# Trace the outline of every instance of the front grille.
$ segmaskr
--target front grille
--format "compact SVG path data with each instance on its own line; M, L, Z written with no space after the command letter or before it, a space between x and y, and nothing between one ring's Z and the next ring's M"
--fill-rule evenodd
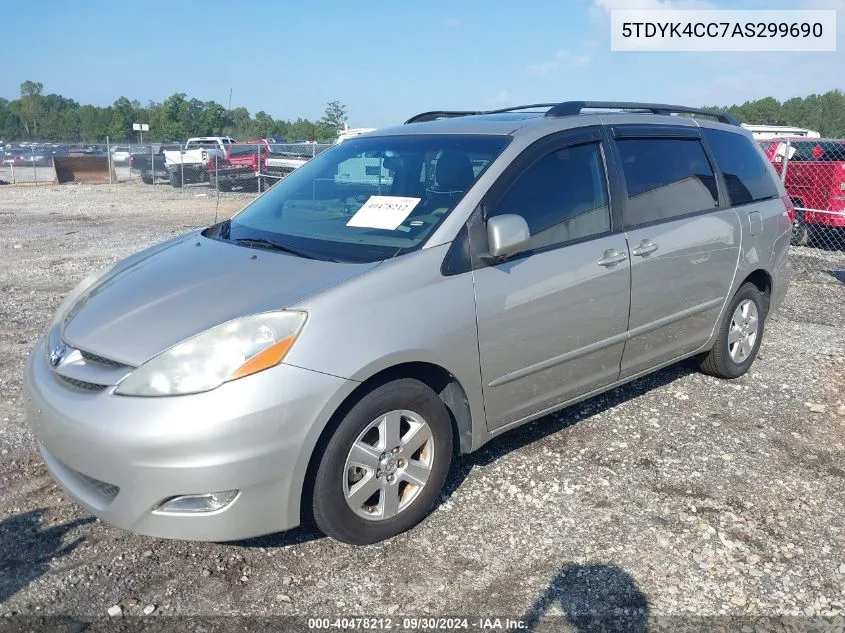
M112 360L84 350L79 350L86 362L113 368L120 368L125 367L125 365L116 361Z
M75 388L76 389L89 392L99 392L106 389L107 385L98 384L71 378L59 374L55 374L62 382Z
M82 498L85 502L102 509L111 504L120 492L119 486L100 480L80 472L69 466L50 453L44 445L39 443L39 448L45 461L59 481L63 482Z

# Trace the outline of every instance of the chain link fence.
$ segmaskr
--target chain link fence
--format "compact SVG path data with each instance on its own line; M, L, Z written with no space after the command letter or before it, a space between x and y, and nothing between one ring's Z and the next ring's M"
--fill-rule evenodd
M845 249L845 139L800 138L761 140L761 146L778 173L795 208L795 216L792 245L842 253Z
M218 191L262 191L268 188L315 156L330 148L332 144L308 142L282 144L265 141L234 142L227 137L209 138L185 142L157 143L106 142L101 144L84 144L30 143L7 147L0 152L0 181L13 184L29 184L34 185L53 184L56 180L54 158L73 156L99 156L107 159L109 168L108 182L117 183L138 181L148 185L169 185L178 188L210 186Z

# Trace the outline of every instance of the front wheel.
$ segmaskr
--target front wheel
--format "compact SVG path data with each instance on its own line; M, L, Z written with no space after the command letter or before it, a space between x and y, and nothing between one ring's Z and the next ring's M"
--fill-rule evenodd
M757 355L762 339L767 304L762 293L754 284L745 283L739 289L730 303L721 323L717 340L713 347L701 363L700 368L703 372L720 378L731 379L739 377L747 372Z
M315 475L312 506L314 521L322 532L340 541L358 545L374 543L404 532L421 521L438 496L445 482L450 467L452 451L452 429L449 413L437 394L422 382L412 379L400 379L378 387L359 400L343 418L325 448Z

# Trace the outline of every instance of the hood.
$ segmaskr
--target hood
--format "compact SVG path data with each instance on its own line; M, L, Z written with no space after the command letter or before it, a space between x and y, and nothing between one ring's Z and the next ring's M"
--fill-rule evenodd
M245 247L204 237L197 231L143 251L121 262L79 298L65 319L63 337L70 345L125 364L137 366L154 356L189 337L237 317L288 307L302 298L361 274L375 267L379 263L353 264L312 260L280 252Z

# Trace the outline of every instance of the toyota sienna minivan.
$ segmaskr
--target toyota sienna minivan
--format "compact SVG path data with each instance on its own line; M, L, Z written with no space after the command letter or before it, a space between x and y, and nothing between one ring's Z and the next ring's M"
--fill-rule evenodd
M428 112L400 126L349 139L313 159L229 219L151 247L86 279L65 299L27 364L25 387L40 451L51 474L83 506L102 520L133 532L168 538L226 541L282 531L312 520L324 533L347 543L367 544L393 536L419 523L438 497L455 454L472 452L507 430L691 356L699 359L703 371L728 380L745 374L758 352L767 318L784 298L789 276L790 200L752 136L730 115L659 104L566 101L487 112Z

